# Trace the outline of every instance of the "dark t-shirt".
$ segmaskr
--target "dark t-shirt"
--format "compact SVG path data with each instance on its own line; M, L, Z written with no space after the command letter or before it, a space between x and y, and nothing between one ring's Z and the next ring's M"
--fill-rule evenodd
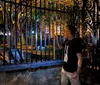
M64 61L63 67L65 71L69 72L73 72L77 71L77 63L78 59L76 54L79 53L83 52L82 51L82 46L79 40L80 39L75 38L71 40L65 43L67 44L64 45L68 46L68 59L67 63L65 62Z

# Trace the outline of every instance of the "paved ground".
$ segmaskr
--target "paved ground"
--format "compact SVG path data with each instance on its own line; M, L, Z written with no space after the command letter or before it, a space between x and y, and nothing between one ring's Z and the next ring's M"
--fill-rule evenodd
M1 72L0 75L0 85L61 85L60 81L61 79L61 75L60 74L61 70L61 66L57 66L59 67L54 67L44 68L29 70L31 69L22 71L10 72ZM84 82L82 82L81 85L94 85L92 84L88 84ZM100 84L93 84L96 85L100 85Z

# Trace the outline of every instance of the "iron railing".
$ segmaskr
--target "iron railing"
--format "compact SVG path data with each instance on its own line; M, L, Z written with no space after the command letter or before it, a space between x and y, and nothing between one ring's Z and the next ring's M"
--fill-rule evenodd
M0 0L0 21L2 21L2 23L0 23L0 39L1 37L0 46L0 59L1 65L4 64L12 64L25 63L43 61L50 60L63 59L63 49L62 45L64 41L64 34L66 29L66 25L69 24L75 24L74 19L75 21L75 11L73 11L75 7L75 5L73 4L66 5L58 3L59 2L44 0Z

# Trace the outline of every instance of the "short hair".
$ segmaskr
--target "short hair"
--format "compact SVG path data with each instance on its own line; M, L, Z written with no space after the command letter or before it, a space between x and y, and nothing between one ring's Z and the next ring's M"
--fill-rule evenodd
M76 30L75 26L71 25L67 25L72 35L75 35Z

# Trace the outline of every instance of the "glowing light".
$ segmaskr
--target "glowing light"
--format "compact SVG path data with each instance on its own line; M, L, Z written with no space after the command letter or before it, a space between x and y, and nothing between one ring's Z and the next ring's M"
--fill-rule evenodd
M9 34L10 35L11 35L10 31Z
M5 36L10 35L11 35L10 31L9 33L5 33ZM4 35L4 33L2 32L0 32L0 35Z
M36 32L32 31L32 35L33 34Z
M7 36L7 33L4 34Z
M59 36L60 34L60 26L57 26L57 32Z
M49 34L49 28L46 24L46 34Z

